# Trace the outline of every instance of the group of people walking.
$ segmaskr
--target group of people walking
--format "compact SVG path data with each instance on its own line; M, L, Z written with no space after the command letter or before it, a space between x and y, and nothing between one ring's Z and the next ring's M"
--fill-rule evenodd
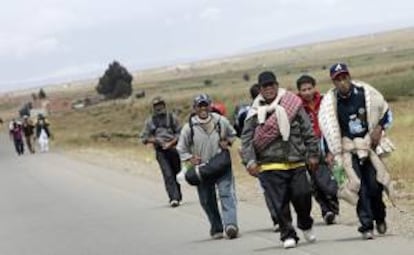
M29 116L24 115L22 121L14 119L10 122L9 127L9 133L10 137L13 142L16 152L19 156L24 154L25 150L25 144L30 153L33 154L35 153L35 145L34 143L36 139L39 145L40 152L45 152L49 151L49 139L51 135L48 121L43 115L39 114L35 123L31 120Z
M384 132L392 123L392 116L388 105L381 94L373 87L363 82L353 80L347 66L341 62L331 66L329 74L334 86L323 96L317 91L315 78L309 75L301 75L297 81L297 93L286 90L279 83L275 74L269 71L261 72L256 83L250 88L251 102L237 108L233 125L225 116L212 110L212 100L207 94L200 94L193 99L193 112L183 127L174 113L169 110L164 99L157 97L152 101L152 114L146 121L141 135L142 143L154 145L157 160L160 166L171 207L178 207L183 199L177 176L182 170L193 171L200 180L197 186L199 201L210 223L210 236L214 239L226 237L231 240L239 235L235 182L228 150L238 136L241 141L240 156L248 173L257 179L264 192L264 196L275 230L280 231L280 239L286 249L296 247L299 238L292 222L290 204L297 214L297 227L302 230L304 239L310 242L316 241L311 213L313 194L320 207L323 220L328 225L336 223L336 218L339 214L339 197L355 205L360 224L358 230L364 239L372 239L374 226L380 235L387 231L385 207L382 197L383 189L392 197L389 174L380 157L392 151L393 147ZM333 167L341 169L347 178L343 183L337 183L332 174Z

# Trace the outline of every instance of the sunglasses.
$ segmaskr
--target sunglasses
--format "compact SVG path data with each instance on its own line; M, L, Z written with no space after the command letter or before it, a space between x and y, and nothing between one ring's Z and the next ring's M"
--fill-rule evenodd
M209 105L209 103L204 101L199 103L195 106L200 107L208 107Z

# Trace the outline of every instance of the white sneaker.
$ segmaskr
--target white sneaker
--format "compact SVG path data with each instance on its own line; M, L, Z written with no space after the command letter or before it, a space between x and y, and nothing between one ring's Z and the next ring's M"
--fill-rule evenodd
M306 241L311 243L316 241L316 237L313 231L313 228L309 228L311 229L305 230L303 232L304 238Z
M171 201L170 202L170 206L173 208L178 207L180 204L178 200L173 200Z
M296 240L293 238L288 238L283 241L283 246L285 249L294 248L296 247Z
M362 233L362 238L365 240L370 240L374 239L373 232L372 230L369 230Z

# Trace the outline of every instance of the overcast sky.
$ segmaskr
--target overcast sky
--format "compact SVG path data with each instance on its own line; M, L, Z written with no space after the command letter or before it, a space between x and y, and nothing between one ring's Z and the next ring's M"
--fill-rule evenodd
M104 71L110 61L117 59L131 71L143 68L206 58L235 54L272 42L311 33L321 33L321 39L332 39L332 31L341 31L334 36L342 36L341 33L364 33L364 29L381 30L414 26L414 1L410 0L365 0L179 0L43 0L0 0L0 92L40 84L44 82L55 82L96 76Z

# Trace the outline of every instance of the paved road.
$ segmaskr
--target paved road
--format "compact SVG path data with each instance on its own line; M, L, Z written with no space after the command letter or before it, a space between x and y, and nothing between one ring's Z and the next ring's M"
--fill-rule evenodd
M94 254L98 255L151 254L177 254L182 255L217 254L322 254L337 255L346 254L405 255L414 254L414 241L391 235L377 238L371 241L362 241L353 227L341 225L327 227L317 222L315 230L318 236L318 242L314 244L301 243L296 249L286 251L282 248L277 236L270 231L268 215L264 208L243 203L239 204L241 235L239 239L213 241L208 238L208 225L198 203L193 189L185 190L185 204L178 208L172 209L165 205L165 194L160 185L123 173L72 160L61 154L56 153L16 156L6 136L0 136L0 255L69 255Z

